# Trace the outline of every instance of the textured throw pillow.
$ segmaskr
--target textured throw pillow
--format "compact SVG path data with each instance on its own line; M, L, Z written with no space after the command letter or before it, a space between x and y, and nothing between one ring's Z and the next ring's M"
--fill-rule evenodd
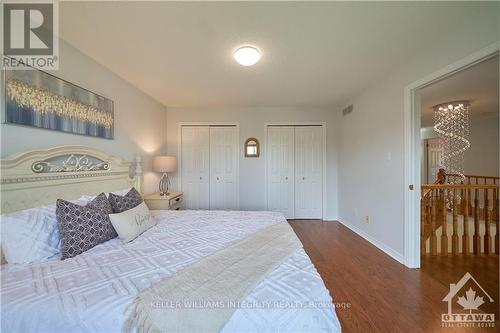
M156 221L151 214L146 204L142 201L138 206L123 212L109 215L111 221L119 236L123 243L126 243L131 241L150 228L156 225Z
M144 201L139 192L134 188L133 188L124 196L117 195L113 193L109 193L109 201L114 213L120 213L133 208L137 206Z
M109 202L104 193L102 193L84 207L58 198L56 205L56 211L61 241L61 254L63 259L71 258L88 250L99 244L118 236L112 225L109 218L109 214L113 212Z
M13 264L28 263L39 262L58 254L60 251L60 239L56 214L56 205L52 204L6 214L2 214L0 218L1 226L1 248L6 261ZM87 202L82 198L71 202L79 204L84 204Z

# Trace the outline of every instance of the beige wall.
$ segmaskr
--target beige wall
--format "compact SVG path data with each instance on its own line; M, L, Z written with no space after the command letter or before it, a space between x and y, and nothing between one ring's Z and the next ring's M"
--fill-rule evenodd
M0 128L1 142L1 157L6 157L13 154L36 148L46 148L61 145L74 144L85 145L105 150L128 160L133 160L135 155L140 153L144 158L145 180L145 193L155 191L157 176L151 173L151 160L150 155L166 152L166 136L165 132L166 120L166 111L165 107L90 58L61 40L60 47L60 69L52 73L56 76L106 97L114 101L115 123L115 140L110 140L70 134L49 130L3 124Z
M483 12L479 17L463 25L463 29L456 31L448 40L436 41L436 48L430 46L401 67L383 77L371 87L345 104L354 104L354 112L343 118L340 123L339 177L339 213L341 221L360 232L367 238L400 260L403 258L404 242L403 196L406 189L404 182L404 128L403 109L404 87L499 40L500 39L499 12ZM365 223L365 216L370 216L370 223Z
M466 174L493 176L499 176L500 143L499 132L499 117L498 117L472 119L470 125L470 138L471 146L465 154L465 160L464 169Z
M178 124L182 122L239 122L240 128L240 181L239 185L240 191L240 210L266 210L265 191L265 146L262 145L261 158L243 158L243 143L249 137L255 137L264 143L265 133L265 123L274 122L288 122L314 121L325 122L327 127L326 196L326 219L337 219L337 167L338 163L337 156L338 113L332 108L322 108L306 107L300 108L272 107L236 108L167 108L167 131L168 153L174 155L178 154ZM174 175L172 183L179 189L177 175Z

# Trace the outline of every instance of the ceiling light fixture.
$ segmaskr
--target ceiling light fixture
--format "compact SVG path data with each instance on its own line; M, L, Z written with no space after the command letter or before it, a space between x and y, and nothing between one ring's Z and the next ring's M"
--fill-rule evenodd
M261 57L261 53L257 48L250 46L243 46L239 48L233 53L234 60L235 59L240 65L245 66L251 66L255 64L259 61Z
M457 101L455 102L449 102L434 106L434 112L435 122L434 129L439 135L441 144L443 147L443 153L442 162L446 172L453 175L453 179L450 179L450 183L454 183L459 184L465 180L464 171L464 166L465 152L470 146L469 135L469 115L470 101Z

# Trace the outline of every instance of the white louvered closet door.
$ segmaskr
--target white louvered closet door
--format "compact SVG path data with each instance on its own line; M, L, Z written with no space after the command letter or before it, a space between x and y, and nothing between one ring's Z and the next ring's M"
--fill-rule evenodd
M238 132L236 127L230 126L224 127L210 127L210 209L218 210L221 209L238 209L239 204L238 181Z
M322 218L322 167L323 163L322 158L323 132L321 126L297 126L295 129L295 218Z
M181 163L182 173L182 190L184 193L184 201L186 209L210 209L209 172L209 156L210 152L209 141L209 126L183 126L181 130L182 159Z
M268 201L268 210L282 212L286 218L294 218L294 127L268 127L267 140L267 181L266 181Z

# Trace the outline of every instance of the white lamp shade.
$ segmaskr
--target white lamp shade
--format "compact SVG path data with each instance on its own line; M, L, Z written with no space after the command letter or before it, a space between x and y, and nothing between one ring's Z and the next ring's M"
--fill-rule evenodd
M157 172L175 172L177 169L177 160L175 156L155 156L153 159L153 170Z

